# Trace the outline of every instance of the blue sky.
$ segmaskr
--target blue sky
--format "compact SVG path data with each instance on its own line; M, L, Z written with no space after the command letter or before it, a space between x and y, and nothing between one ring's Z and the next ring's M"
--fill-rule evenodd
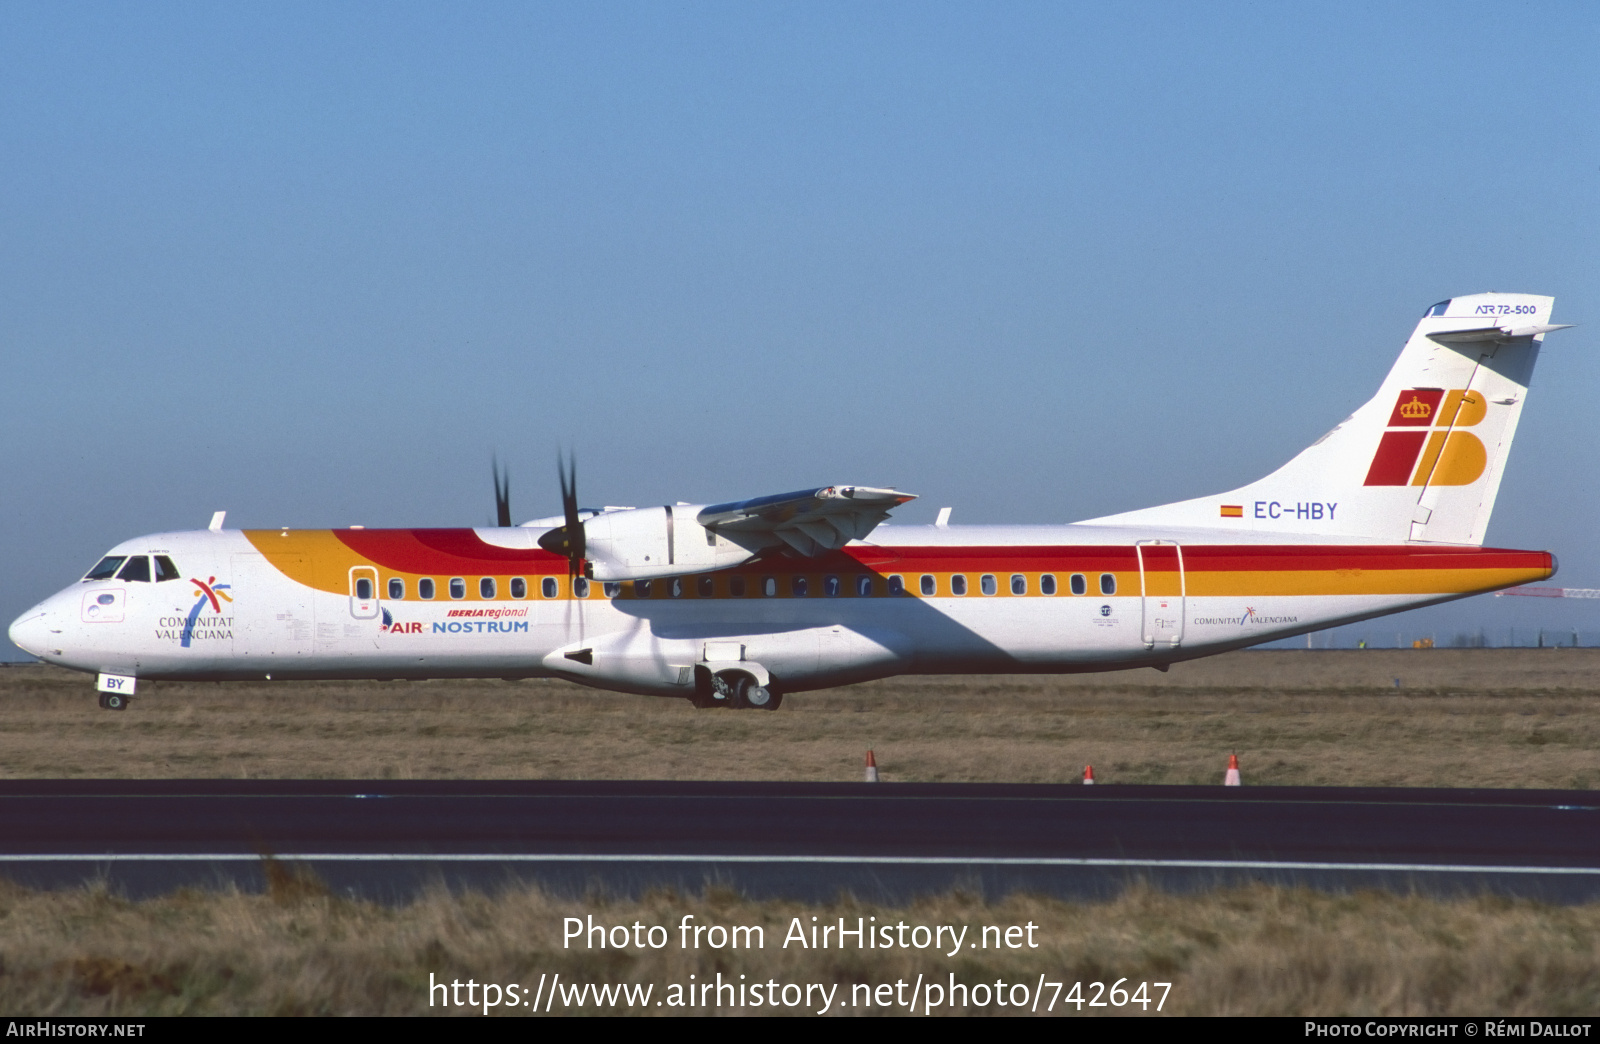
M1549 340L1514 449L1489 541L1557 551L1565 585L1600 587L1595 416L1600 105L1600 7L1581 3L1467 4L58 4L0 5L0 359L4 359L0 614L7 620L79 574L112 542L143 532L203 526L218 507L243 526L484 524L491 517L490 452L509 464L518 518L554 513L556 446L576 448L585 503L707 502L836 482L892 485L924 495L902 517L923 522L950 504L957 522L1059 522L1225 490L1272 470L1369 397L1423 309L1440 298L1491 289L1555 294L1557 321L1589 324ZM1371 636L1576 626L1600 640L1600 604L1478 599L1371 625Z

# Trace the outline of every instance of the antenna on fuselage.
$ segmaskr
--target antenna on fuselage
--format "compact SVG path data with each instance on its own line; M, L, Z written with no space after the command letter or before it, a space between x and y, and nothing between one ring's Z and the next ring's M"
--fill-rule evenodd
M226 510L222 510L214 512L208 528L210 532L220 532L223 527L226 515Z

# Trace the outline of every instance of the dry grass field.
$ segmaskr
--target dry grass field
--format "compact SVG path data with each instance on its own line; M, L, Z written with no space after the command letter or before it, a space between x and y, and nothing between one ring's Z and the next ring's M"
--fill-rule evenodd
M1484 650L1248 651L1177 665L1172 670L1033 677L909 677L791 696L777 713L694 710L686 701L605 693L561 682L443 681L416 683L144 683L128 712L101 711L88 676L37 666L0 669L0 777L449 778L617 778L841 781L859 779L866 749L874 750L886 781L1071 782L1091 763L1101 783L1217 784L1230 752L1239 753L1246 784L1592 788L1600 784L1600 649Z
M1101 782L1218 784L1229 752L1239 752L1247 784L1287 784L1592 788L1600 784L1600 649L1243 652L1158 671L1040 678L906 678L790 697L778 713L697 711L684 702L600 693L556 682L145 684L128 712L100 711L88 677L36 666L0 669L0 777L569 778L857 780L870 747L889 781L1074 781L1091 761ZM94 888L49 894L0 884L0 1011L19 1014L296 1013L427 1014L428 975L527 985L559 971L566 981L681 983L691 974L790 982L885 983L922 974L971 981L1172 981L1169 1014L1593 1014L1600 1010L1600 904L1567 908L1489 898L1447 901L1376 893L1338 896L1267 886L1180 897L1135 888L1111 903L1071 903L1023 895L993 902L953 893L899 908L749 901L727 893L568 900L527 889L494 896L436 894L396 908L331 897L312 882L281 875L269 895L185 892L135 903ZM686 912L719 923L764 924L773 940L790 917L874 916L916 922L1039 924L1041 949L983 957L763 951L577 953L560 948L560 918L590 912L610 923L674 923ZM895 1009L835 1008L834 1014L892 1013Z
M567 984L652 984L654 1001L668 996L670 985L712 979L840 984L837 997L849 998L855 985L903 982L902 1001L918 975L939 983L1050 982L1170 982L1163 1014L1366 1015L1593 1015L1600 1007L1600 905L1567 908L1488 898L1448 902L1378 893L1335 895L1261 886L1181 898L1137 888L1108 903L1084 904L1017 896L992 904L955 893L892 909L842 900L822 905L755 903L718 892L687 898L665 893L625 902L559 900L535 890L490 897L433 895L399 909L360 904L289 886L272 895L181 893L134 904L94 890L41 894L0 886L0 1011L13 1014L470 1014L427 1004L429 979L533 986L557 972ZM977 926L1036 924L1038 949L952 957L925 951L802 950L780 946L791 917L811 918ZM766 946L742 950L681 949L571 950L562 948L562 918L589 913L607 924L676 925L685 912L705 923L763 926ZM1139 1007L1074 1009L1058 1003L1055 1014L1141 1014ZM1022 1014L970 1001L935 1013ZM830 1015L907 1014L905 1008L834 1007ZM630 1013L592 1002L567 1009L572 1014ZM764 1014L772 1009L699 1008L693 1014ZM632 1014L684 1014L652 1003Z

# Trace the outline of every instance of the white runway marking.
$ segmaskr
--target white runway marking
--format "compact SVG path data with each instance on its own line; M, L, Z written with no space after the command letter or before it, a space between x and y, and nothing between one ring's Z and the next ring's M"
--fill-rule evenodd
M682 863L982 866L1060 868L1118 868L1472 873L1600 876L1600 868L1441 864L1307 862L1297 861L1080 858L860 856L629 854L358 853L273 853L271 858L281 862L335 862L358 863L412 862L438 863ZM235 862L260 862L262 855L231 853L124 854L0 854L0 863Z

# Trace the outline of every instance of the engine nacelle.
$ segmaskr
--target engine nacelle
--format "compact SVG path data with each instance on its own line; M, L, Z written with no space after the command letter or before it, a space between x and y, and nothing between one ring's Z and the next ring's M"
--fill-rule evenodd
M586 554L595 581L616 581L646 579L729 568L746 562L764 547L778 544L777 540L764 534L740 534L738 543L695 520L702 505L633 508L601 514L585 522Z

